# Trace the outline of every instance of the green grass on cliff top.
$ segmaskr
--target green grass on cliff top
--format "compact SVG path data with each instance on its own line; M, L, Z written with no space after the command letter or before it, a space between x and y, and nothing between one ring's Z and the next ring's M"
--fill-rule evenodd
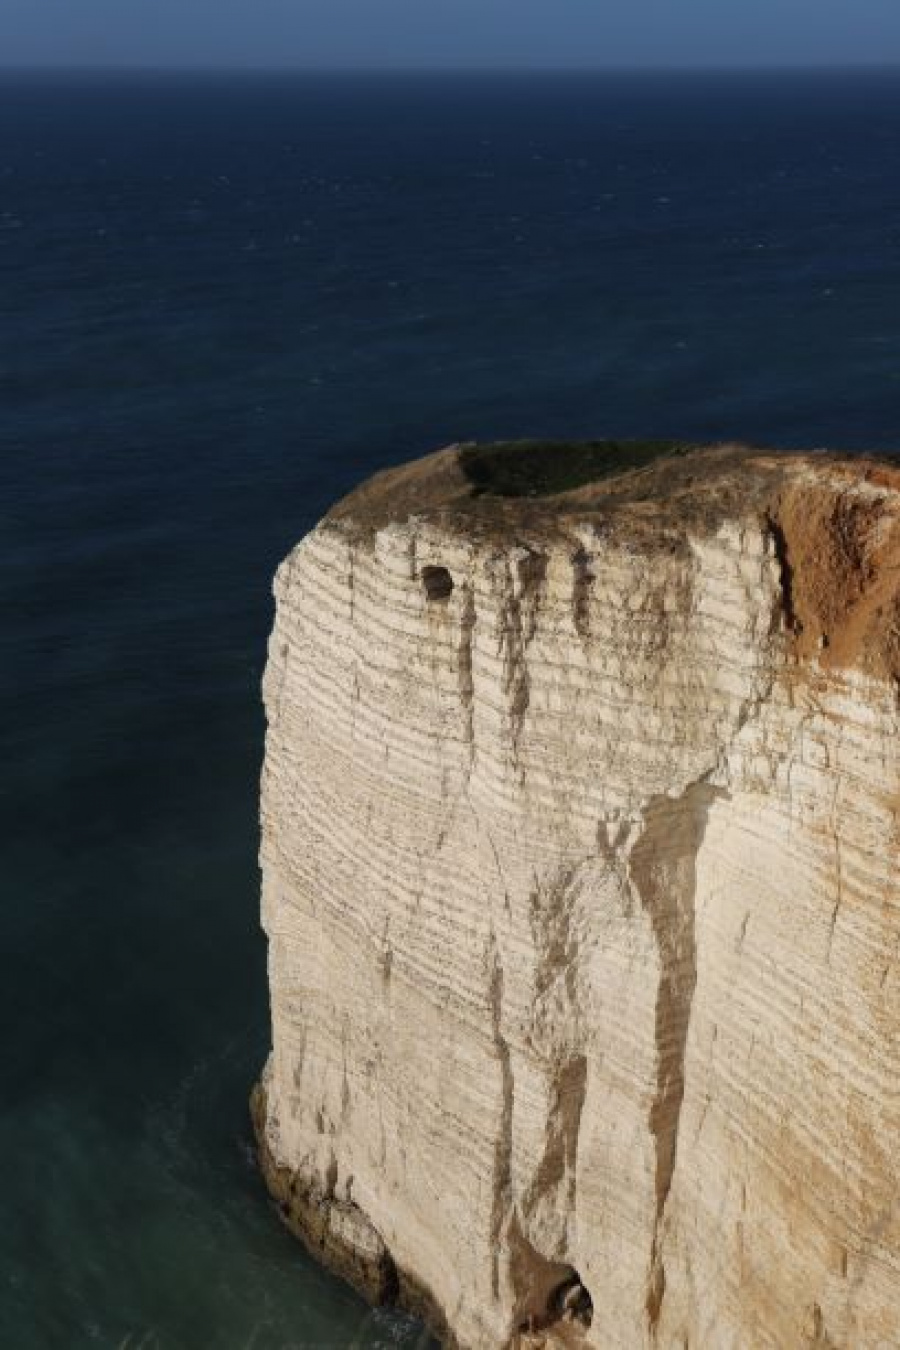
M508 497L543 496L570 491L612 474L646 466L657 459L686 453L691 447L680 442L665 440L606 440L577 442L526 440L465 446L460 453L460 463L476 493Z

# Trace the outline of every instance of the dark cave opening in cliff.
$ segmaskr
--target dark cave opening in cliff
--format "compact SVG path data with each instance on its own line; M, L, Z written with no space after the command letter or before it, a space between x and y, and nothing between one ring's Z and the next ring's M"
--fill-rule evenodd
M421 569L421 576L427 600L433 602L447 600L452 593L454 586L451 574L447 568L442 566L428 565Z
M534 1279L532 1286L532 1297L531 1305L520 1319L518 1329L520 1333L540 1332L560 1323L584 1330L590 1327L593 1317L593 1301L579 1274L573 1266L556 1268L554 1281L549 1291L541 1279ZM549 1273L550 1262L546 1264L548 1268L543 1274Z
M548 1312L551 1321L571 1321L589 1328L593 1317L593 1302L589 1293L577 1271L573 1268L570 1276L554 1289L549 1303Z

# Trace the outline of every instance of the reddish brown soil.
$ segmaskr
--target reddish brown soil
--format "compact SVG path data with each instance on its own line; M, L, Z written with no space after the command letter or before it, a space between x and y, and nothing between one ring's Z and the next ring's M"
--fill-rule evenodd
M803 658L818 657L823 667L859 667L875 675L896 679L900 676L900 470L866 463L833 465L815 479L810 474L785 485L773 506L772 520L780 536L784 569L785 605L797 655Z

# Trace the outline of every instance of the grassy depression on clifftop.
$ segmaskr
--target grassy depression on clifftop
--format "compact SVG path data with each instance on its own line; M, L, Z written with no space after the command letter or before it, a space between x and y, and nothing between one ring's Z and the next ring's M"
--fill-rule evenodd
M550 496L574 490L587 484L630 469L642 468L659 459L686 453L690 447L682 443L665 440L609 440L587 442L530 440L465 445L460 452L460 465L476 492L505 497Z

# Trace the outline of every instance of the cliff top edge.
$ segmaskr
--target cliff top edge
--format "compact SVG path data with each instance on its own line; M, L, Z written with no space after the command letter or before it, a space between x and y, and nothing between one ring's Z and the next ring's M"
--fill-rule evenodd
M900 459L887 454L849 454L828 450L778 450L727 442L708 446L657 440L534 441L454 444L417 460L377 473L330 509L324 522L361 544L387 526L413 520L487 546L520 544L530 548L575 540L580 526L593 525L605 538L652 552L688 549L690 539L712 536L728 523L761 527L769 536L781 570L785 624L798 658L815 658L824 666L857 666L900 683Z

